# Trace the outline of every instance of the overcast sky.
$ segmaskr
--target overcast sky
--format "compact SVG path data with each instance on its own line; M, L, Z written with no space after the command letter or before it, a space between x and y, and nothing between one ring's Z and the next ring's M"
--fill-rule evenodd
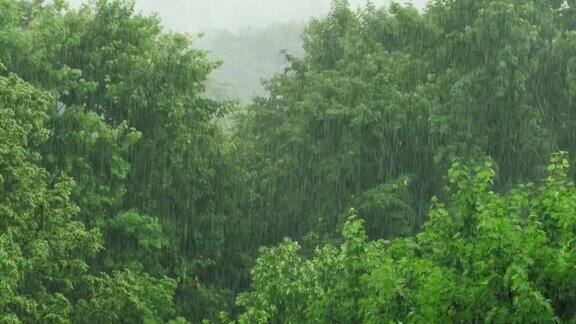
M137 7L146 13L153 12L159 13L166 27L170 29L180 31L197 32L212 29L224 29L235 31L245 26L265 26L276 22L297 21L302 21L314 16L323 15L329 8L330 0L136 0ZM422 9L426 0L401 0L398 2L410 2ZM351 5L356 6L365 4L367 0L350 0ZM87 0L69 0L73 6L77 6ZM390 0L373 0L378 5L388 4Z

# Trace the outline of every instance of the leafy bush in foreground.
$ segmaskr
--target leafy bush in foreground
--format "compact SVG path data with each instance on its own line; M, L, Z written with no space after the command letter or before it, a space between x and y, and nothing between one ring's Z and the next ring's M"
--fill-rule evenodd
M564 153L554 154L548 168L548 176L541 186L521 185L502 195L490 190L495 174L490 160L472 169L456 161L448 174L452 185L449 201L443 203L434 198L423 231L414 237L385 241L368 241L361 218L352 209L343 232L343 244L339 247L329 245L318 247L311 258L303 257L299 243L289 240L276 247L263 249L261 255L252 271L252 290L240 296L237 302L246 309L238 318L240 323L261 322L358 322L375 323L404 321L413 322L474 322L486 320L496 322L550 322L575 320L576 258L576 186L568 180L568 162Z

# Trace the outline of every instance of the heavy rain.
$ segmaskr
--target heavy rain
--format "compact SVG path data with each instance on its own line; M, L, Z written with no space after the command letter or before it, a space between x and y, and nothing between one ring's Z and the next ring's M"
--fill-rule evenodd
M576 193L574 165L576 158L576 0L373 0L0 0L0 323L478 323L576 323Z

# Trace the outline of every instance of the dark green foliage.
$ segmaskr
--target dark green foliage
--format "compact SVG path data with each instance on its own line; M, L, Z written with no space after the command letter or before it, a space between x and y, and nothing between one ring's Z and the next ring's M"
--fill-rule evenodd
M61 322L71 318L92 319L100 310L100 304L112 303L116 307L126 308L104 310L107 316L130 319L130 311L141 318L168 319L172 317L170 307L174 292L174 282L168 279L152 280L146 275L141 276L127 272L111 278L105 275L90 275L88 260L102 250L102 238L97 228L88 231L79 214L79 209L72 201L75 184L68 176L55 174L51 175L40 166L41 158L39 147L48 139L49 132L45 126L52 101L50 96L28 85L13 75L0 78L0 160L0 231L1 279L0 310L2 321L17 322ZM121 293L137 296L133 303L143 304L149 310L138 305L123 305L106 299L113 298L126 299ZM108 294L97 292L107 285L111 287ZM84 299L95 304L87 308ZM162 309L166 309L164 313L155 314ZM118 290L121 285L125 285L122 291Z
M88 297L78 301L78 309L72 320L79 323L91 322L104 323L121 321L131 323L156 322L164 322L174 316L173 298L176 285L175 281L167 278L155 279L146 274L138 274L128 270L116 272L111 276L104 276L100 278L92 278L85 283L88 287Z
M79 107L71 108L58 103L57 111L51 117L49 126L53 133L44 149L44 163L51 172L55 174L62 172L67 174L75 179L77 183L74 194L75 201L81 206L81 213L84 221L92 226L99 226L107 219L113 216L122 206L127 190L125 182L131 168L125 157L130 148L138 141L140 134L136 131L130 128L124 123L115 128L109 126L96 114Z
M166 320L174 315L174 311L155 309L162 303L192 320L199 320L210 313L187 301L178 307L172 307L174 293L178 299L206 299L205 304L213 303L214 313L232 299L229 289L244 285L238 278L246 277L245 271L233 276L228 275L228 264L244 269L243 247L233 243L243 237L244 221L238 202L242 191L243 171L234 165L228 154L230 148L219 128L217 118L224 113L224 107L203 97L205 77L216 65L208 60L205 52L193 49L190 39L184 35L163 33L157 18L136 14L132 3L125 1L93 1L77 11L68 9L60 0L51 5L38 1L31 2L7 0L0 1L2 30L0 34L0 58L8 70L40 88L51 92L55 100L46 101L45 119L47 130L36 161L46 169L51 182L65 175L74 178L77 186L67 186L72 200L78 205L80 218L86 227L102 234L104 248L88 261L91 273L107 272L108 276L96 279L85 290L100 290L107 300L87 299L89 311L105 313L96 321L114 321L121 318L130 322ZM118 304L123 293L138 296L133 304ZM190 295L187 290L196 283L204 289ZM146 300L154 294L167 300ZM146 286L160 284L156 293ZM116 285L124 287L118 292Z
M565 21L573 12L569 3L559 7L548 1L487 1L432 1L427 11L422 14L412 7L396 5L380 9L370 5L363 10L353 12L345 1L334 1L331 12L326 18L311 21L304 34L305 56L301 59L288 57L288 69L268 82L269 97L256 99L239 118L238 131L245 167L254 174L254 187L259 199L253 206L258 232L265 233L260 244L278 242L285 235L300 238L312 231L328 235L335 232L347 207L366 208L364 199L374 199L375 192L394 186L398 179L410 179L403 193L386 192L378 211L366 212L368 231L372 237L390 237L417 233L431 196L442 195L443 177L452 159L458 157L466 161L477 161L480 156L492 156L500 174L495 180L496 189L502 190L522 181L535 181L545 173L545 156L556 150L573 151L572 53L571 34L575 31L565 26ZM384 206L392 201L401 209L396 212L387 212Z
M576 322L575 187L567 164L574 159L566 153L553 154L547 167L546 157L556 151L576 152L576 62L575 1L515 0L434 0L425 12L397 4L381 9L370 4L356 12L344 1L334 1L327 17L311 20L303 32L304 56L285 54L286 68L265 83L270 94L234 111L235 104L212 101L204 92L210 73L218 66L185 35L164 32L157 17L138 14L130 0L95 0L75 11L63 1L0 0L0 322L117 322L138 323L219 321L312 323L451 322ZM221 75L253 75L246 56L268 51L261 44L283 45L274 35L291 32L280 26L259 32L221 36L222 52L238 56ZM544 179L540 186L518 185Z

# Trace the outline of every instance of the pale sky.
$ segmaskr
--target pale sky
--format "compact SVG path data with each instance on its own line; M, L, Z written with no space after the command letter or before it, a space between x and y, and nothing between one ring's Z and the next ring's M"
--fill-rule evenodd
M266 26L276 22L303 21L313 16L318 16L326 13L329 8L330 0L136 0L136 6L145 13L158 12L165 26L169 29L177 31L197 32L212 29L224 29L235 31L246 26ZM412 2L417 8L424 8L426 0L400 0L397 2ZM351 5L356 6L365 4L367 0L350 0ZM387 4L391 0L373 0L374 4L381 5ZM88 0L69 0L74 7Z

